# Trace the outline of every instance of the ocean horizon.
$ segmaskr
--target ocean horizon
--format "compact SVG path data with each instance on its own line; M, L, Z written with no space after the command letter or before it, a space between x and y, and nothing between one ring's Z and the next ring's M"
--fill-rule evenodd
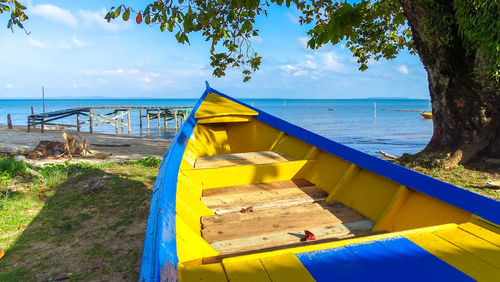
M418 152L424 148L432 136L432 121L423 119L417 111L429 111L428 99L420 99L375 97L362 99L292 99L282 98L252 99L244 98L239 100L294 124L340 143L376 156L380 150L395 155ZM45 108L46 112L76 107L121 106L149 106L154 107L177 106L194 106L198 99L176 99L134 98L120 99L104 98L57 98L45 99ZM0 125L7 124L6 116L10 113L14 125L21 126L27 126L27 116L31 114L31 105L36 113L42 113L42 99L0 99ZM150 137L171 138L176 134L175 129L170 128L166 131L162 128L158 131L157 122L153 120L149 134ZM139 118L138 111L131 111L132 136L148 136L145 127L139 130ZM114 127L110 125L104 125L94 128L94 132L114 133ZM75 124L76 117L63 118L62 122ZM84 126L81 131L89 131ZM394 110L413 110L411 111L392 111Z

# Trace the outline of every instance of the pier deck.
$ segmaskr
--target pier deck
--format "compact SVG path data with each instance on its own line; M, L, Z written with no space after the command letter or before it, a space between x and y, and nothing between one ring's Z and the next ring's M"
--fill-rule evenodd
M128 128L128 133L131 134L131 120L130 115L131 111L139 111L140 122L139 124L141 129L143 125L143 118L146 118L146 126L149 131L150 127L150 121L156 119L159 131L161 127L161 118L163 118L163 126L166 130L169 121L173 121L176 130L182 122L190 113L193 107L161 107L139 106L114 106L112 107L78 107L49 112L29 115L27 119L27 128L29 133L32 127L40 126L42 132L50 126L55 126L65 128L76 128L79 133L84 124L89 124L89 132L93 133L94 128L104 124L109 124L115 127L115 133L119 134L119 126L123 134L124 127ZM76 116L76 124L68 124L58 123L55 121L72 116Z

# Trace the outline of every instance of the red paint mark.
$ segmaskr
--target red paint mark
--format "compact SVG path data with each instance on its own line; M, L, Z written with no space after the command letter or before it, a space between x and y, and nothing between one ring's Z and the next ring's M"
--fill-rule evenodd
M305 232L305 236L304 241L307 241L316 240L316 239L315 235L311 232L307 230L303 231Z
M163 213L163 211L161 210L159 210L158 213L159 214Z

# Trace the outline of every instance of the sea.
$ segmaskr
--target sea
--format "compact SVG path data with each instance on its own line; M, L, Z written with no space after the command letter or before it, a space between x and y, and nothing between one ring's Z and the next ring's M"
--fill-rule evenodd
M240 99L244 102L296 125L335 141L372 155L378 155L380 150L398 157L404 153L416 153L423 149L430 140L433 130L432 120L423 119L417 111L399 111L403 110L411 110L428 111L428 100L420 99L386 99L374 98L372 99ZM155 107L174 106L195 106L197 99L45 99L45 106L46 112L76 107L101 106L151 106ZM10 114L14 125L27 126L27 116L31 113L30 106L34 107L35 114L43 111L42 99L0 99L0 125L7 124L7 114ZM152 120L149 136L153 137L172 138L177 132L173 128L157 130L157 120ZM141 136L148 136L143 120L144 128L140 131L138 111L131 111L132 135ZM96 128L96 132L114 133L114 126L104 125ZM64 123L75 124L77 119L74 116L60 120Z

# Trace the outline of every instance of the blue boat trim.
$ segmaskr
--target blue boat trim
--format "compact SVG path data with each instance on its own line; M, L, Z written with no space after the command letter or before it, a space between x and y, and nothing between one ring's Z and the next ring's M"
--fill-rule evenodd
M357 165L365 169L390 179L403 185L443 201L479 216L500 226L500 202L441 181L406 168L359 151L326 138L285 121L235 99L211 88L207 83L208 90L258 112L258 114L255 118L288 134L304 141L340 158Z
M316 281L474 281L472 278L423 249L407 239L402 237L389 239L323 250L296 254L297 257Z
M198 120L193 116L208 93L208 87L172 142L169 148L163 158L153 190L145 237L141 266L140 277L139 281L178 281L178 275L177 266L178 262L176 243L176 199L177 181L180 164L188 141Z

